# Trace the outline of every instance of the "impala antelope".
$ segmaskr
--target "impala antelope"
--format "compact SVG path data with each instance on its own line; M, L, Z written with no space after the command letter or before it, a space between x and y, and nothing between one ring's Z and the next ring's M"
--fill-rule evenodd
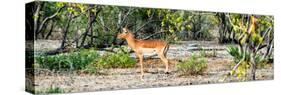
M122 28L122 33L118 34L117 38L120 39L126 39L127 42L129 47L134 51L136 55L139 59L140 67L141 77L142 79L144 75L143 66L143 54L146 53L151 53L156 52L159 57L164 63L166 68L165 69L165 73L168 74L169 64L168 59L166 57L167 52L169 48L169 46L167 42L160 40L146 40L138 39L134 38L134 36L132 32L127 28Z

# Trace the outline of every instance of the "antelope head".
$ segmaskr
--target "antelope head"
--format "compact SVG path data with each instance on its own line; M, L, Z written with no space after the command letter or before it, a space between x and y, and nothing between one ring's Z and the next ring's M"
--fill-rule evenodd
M129 37L133 37L132 31L131 33L127 28L122 28L122 33L119 33L117 36L118 39L125 39Z

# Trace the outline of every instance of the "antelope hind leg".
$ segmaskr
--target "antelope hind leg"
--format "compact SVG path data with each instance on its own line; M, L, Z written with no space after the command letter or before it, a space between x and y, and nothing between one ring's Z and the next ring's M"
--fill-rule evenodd
M164 55L163 53L159 52L158 55L163 62L165 63L165 68L166 66L165 71L166 72L164 73L169 74L169 64L168 60Z

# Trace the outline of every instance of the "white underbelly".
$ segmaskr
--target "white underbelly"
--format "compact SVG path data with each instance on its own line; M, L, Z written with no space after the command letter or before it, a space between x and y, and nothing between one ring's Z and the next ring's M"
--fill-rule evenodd
M156 53L156 49L154 48L140 48L140 50L143 54L148 55L152 55Z

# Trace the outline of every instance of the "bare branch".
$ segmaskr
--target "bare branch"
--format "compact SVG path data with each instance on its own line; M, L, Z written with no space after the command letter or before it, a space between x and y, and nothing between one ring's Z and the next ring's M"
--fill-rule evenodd
M266 38L265 37L272 29L270 26L264 34L263 34L262 38ZM255 49L256 52L261 49L261 47L262 43L259 43L257 47Z
M143 40L149 39L149 38L153 37L153 36L158 34L165 33L165 31L159 31L161 32L157 32L144 38Z
M50 16L45 18L40 25L38 29L36 34L39 34L41 31L46 22L51 19L58 15L58 13L66 6L62 6L64 7L59 8L54 14Z
M136 32L140 31L143 27L150 23L159 21L157 20L152 20L150 21L149 21L145 23L134 32Z
M225 15L227 16L230 24L235 28L242 30L244 30L244 28L240 26L234 25L234 24L231 19L229 14Z

